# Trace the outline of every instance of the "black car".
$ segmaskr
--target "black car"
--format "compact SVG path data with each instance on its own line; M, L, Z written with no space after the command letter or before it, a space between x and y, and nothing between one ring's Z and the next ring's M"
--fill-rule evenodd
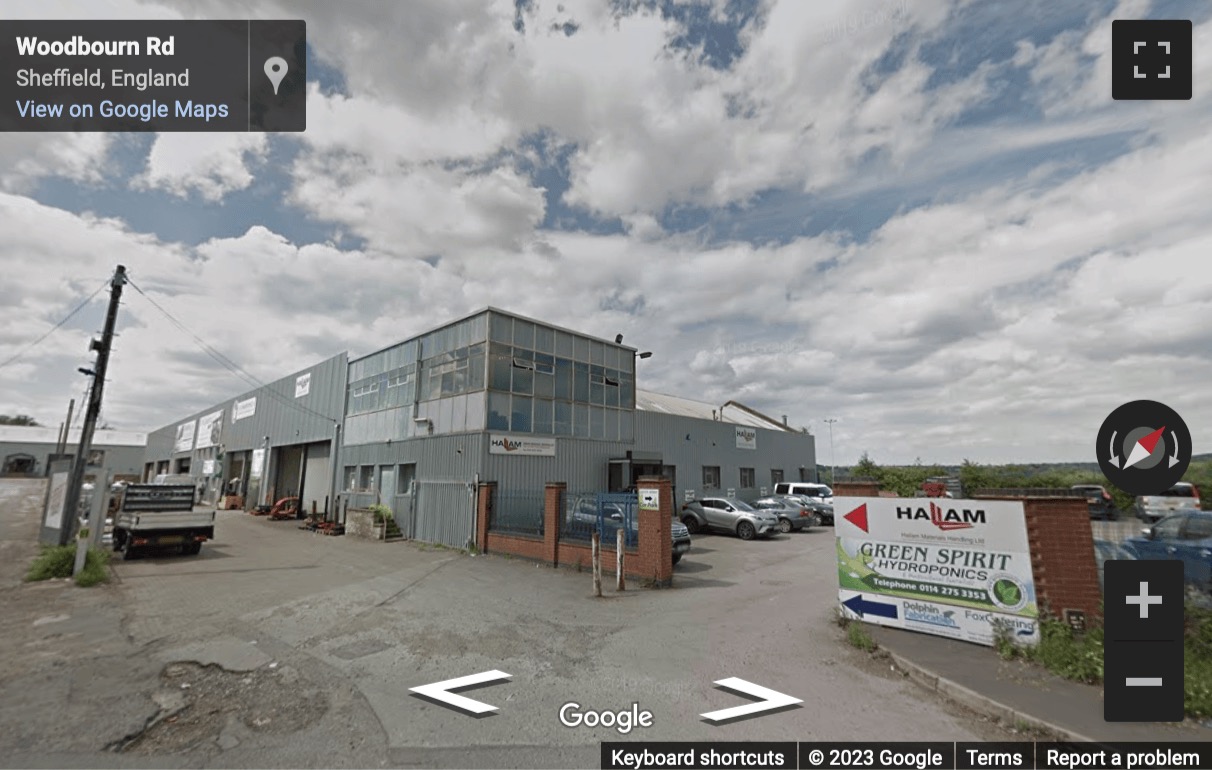
M1112 520L1116 518L1115 509L1111 495L1100 485L1089 484L1087 485L1075 485L1070 488L1074 491L1083 493L1086 497L1091 518L1106 520Z

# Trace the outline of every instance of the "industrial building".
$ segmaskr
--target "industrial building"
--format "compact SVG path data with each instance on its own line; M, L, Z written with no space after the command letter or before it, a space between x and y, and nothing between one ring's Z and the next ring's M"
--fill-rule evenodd
M712 493L753 499L781 480L815 480L816 458L813 436L733 401L719 406L637 389L637 349L491 308L354 360L343 354L151 433L144 473L181 472L198 477L212 500L225 491L245 495L245 507L297 494L305 510L331 511L377 503L391 506L404 533L416 539L463 547L475 537L475 498L478 481L496 481L502 504L515 492L540 491L547 482L564 482L571 492L624 491L643 475L666 476L681 499Z
M65 440L60 430L47 427L2 425L0 429L0 475L34 477L46 475L51 460L57 457L73 457L78 450L81 433L79 428L69 430ZM118 479L138 479L142 471L148 434L113 430L97 430L94 434L91 450L90 466L102 467Z

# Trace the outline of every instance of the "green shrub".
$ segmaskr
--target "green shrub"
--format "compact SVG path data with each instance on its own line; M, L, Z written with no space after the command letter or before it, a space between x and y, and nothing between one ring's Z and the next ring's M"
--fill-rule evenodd
M391 507L381 504L370 505L369 509L372 513L376 523L382 523L394 517L390 508Z
M59 578L71 578L74 568L77 548L75 544L61 546L44 545L26 575L26 581L40 581ZM98 548L90 548L86 554L85 565L76 579L78 585L85 587L108 581L110 553L106 550Z
M85 565L76 577L76 584L82 587L88 587L108 581L110 576L109 567L109 562L112 555L109 551L95 547L89 549L86 555Z
M76 550L75 544L60 546L43 545L39 554L32 564L26 576L26 581L40 581L58 578L70 578L73 573Z
M858 649L867 652L873 651L876 647L876 643L864 627L862 623L850 623L847 628L847 638L850 644Z

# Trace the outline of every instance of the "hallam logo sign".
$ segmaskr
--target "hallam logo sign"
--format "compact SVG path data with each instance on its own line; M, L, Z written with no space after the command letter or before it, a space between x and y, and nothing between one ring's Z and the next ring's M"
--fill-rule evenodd
M756 449L756 442L757 434L755 429L738 427L735 431L736 439L736 447L740 449Z
M907 506L898 506L896 510L898 519L921 520L928 520L941 531L950 531L973 528L977 524L986 524L986 512L982 509L966 509L944 508L931 501L928 508Z
M490 435L489 450L490 454L502 454L540 456L555 456L556 443L554 439L499 435Z

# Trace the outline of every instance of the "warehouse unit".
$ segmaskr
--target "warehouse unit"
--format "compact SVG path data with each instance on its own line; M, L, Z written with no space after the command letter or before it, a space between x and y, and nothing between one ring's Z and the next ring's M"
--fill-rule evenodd
M60 456L60 430L47 427L0 425L0 476L42 476L46 474L51 459ZM148 435L143 433L111 430L96 430L92 439L90 465L100 467L119 478L138 478L141 472ZM79 448L81 430L77 428L68 432L62 447L62 456L73 457Z
M500 504L539 494L547 482L564 482L571 493L626 491L644 474L669 477L680 499L703 494L729 494L752 499L782 480L816 480L814 437L733 401L719 406L636 389L637 349L490 307L355 360L340 356L152 433L145 473L190 473L203 480L211 497L226 485L249 496L245 506L302 492L304 508L327 509L330 498L340 508L388 505L407 537L462 547L475 538L476 493L480 481L496 481ZM268 461L268 484L261 483L262 463Z
M162 473L189 474L194 478L206 503L217 503L222 496L237 496L249 507L287 497L299 497L304 509L330 510L332 506L335 478L333 470L345 399L348 358L345 352L322 362L152 432L148 438L143 474L147 481Z

